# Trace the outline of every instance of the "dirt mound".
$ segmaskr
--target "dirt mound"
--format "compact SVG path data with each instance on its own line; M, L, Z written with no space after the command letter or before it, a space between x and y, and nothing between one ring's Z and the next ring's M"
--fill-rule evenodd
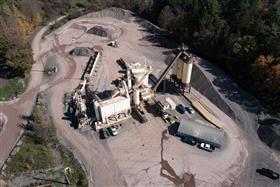
M70 55L75 56L91 56L93 53L93 49L86 47L77 47L75 48L69 52Z
M122 8L110 7L112 8L108 8L100 11L87 14L85 17L110 17L121 20L127 22L131 22L130 20L132 13L130 11L121 9Z
M104 28L100 26L96 26L92 27L89 31L88 29L87 33L97 35L103 37L107 37L108 35L108 34L105 28Z
M280 120L269 118L259 122L260 125L257 131L259 138L265 143L272 148L277 150L280 151Z

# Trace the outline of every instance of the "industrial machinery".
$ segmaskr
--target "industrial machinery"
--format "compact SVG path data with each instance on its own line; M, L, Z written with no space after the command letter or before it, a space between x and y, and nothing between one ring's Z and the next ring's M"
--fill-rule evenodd
M86 103L87 103L86 99L86 87L88 82L91 78L93 76L96 65L98 62L100 58L101 54L99 51L94 51L93 55L90 57L86 67L81 78L81 82L80 83L75 90L71 95L71 98L68 104L68 111L72 109L71 116L72 115L77 118L78 122L78 128L80 128L91 123L92 119L89 118L87 114L87 110Z
M117 61L122 67L126 71L125 75L122 79L121 84L118 88L112 91L111 98L102 101L100 100L94 100L93 103L96 119L96 129L100 129L109 126L122 120L127 119L133 110L139 118L140 122L144 123L148 120L145 116L144 107L144 103L148 102L152 98L154 98L154 94L157 88L162 81L166 76L173 66L172 76L171 77L182 92L190 92L190 83L192 67L192 63L190 60L192 56L188 51L188 48L183 45L179 48L179 52L177 55L168 66L164 71L160 77L153 86L149 83L149 78L152 72L151 66L146 64L142 64L138 62L134 63L128 63L122 57ZM167 98L168 108L174 110L176 106L174 102L169 98Z
M83 80L78 86L75 91L75 92L72 93L72 97L71 100L72 105L70 106L74 107L75 110L74 115L77 117L78 121L78 128L80 128L84 126L85 125L89 124L92 121L90 120L92 119L88 118L87 113L86 101L85 94L85 89L87 82L86 80Z
M96 65L99 60L101 56L101 53L98 51L94 51L93 55L90 58L88 62L84 72L81 79L90 78L92 75L93 77L93 75Z
M77 110L78 115L79 127L90 123L93 118L95 130L98 130L112 126L112 125L130 117L133 110L139 117L139 121L144 124L147 120L145 115L144 104L149 102L149 100L153 98L157 88L172 68L173 68L171 78L177 87L183 92L190 92L190 84L192 68L191 54L188 52L188 48L183 45L179 48L179 52L177 55L167 67L159 78L153 82L149 82L149 77L152 77L152 68L149 64L136 62L137 63L128 63L122 57L117 61L125 71L125 76L119 79L118 80L117 88L113 90L110 97L102 100L92 91L87 87L87 83L93 75L95 71L95 67L101 55L98 51L94 53L89 60L88 64L82 77L82 81L75 91L72 96L72 102ZM176 106L174 102L168 97L166 100L169 109L174 110ZM87 106L92 106L94 115L92 117L88 117L87 112Z
M110 41L108 44L108 46L115 47L113 48L118 48L118 43L115 41Z
M122 81L122 87L119 88L113 92L111 98L104 100L96 100L98 99L93 100L93 104L96 120L95 126L96 130L103 129L101 128L108 127L113 124L121 121L130 117L131 109L131 100L130 98L128 89L125 81Z
M155 100L157 100L156 104L158 105L160 111L173 110L175 110L176 106L176 105L173 100L172 100L169 98L162 99L158 98Z
M192 57L191 53L188 52L188 47L187 47L183 44L178 48L179 52L164 71L153 88L154 93L158 87L163 80L171 69L172 67L172 73L171 78L179 90L184 93L189 93L191 89L190 83L191 79L192 68L193 64Z

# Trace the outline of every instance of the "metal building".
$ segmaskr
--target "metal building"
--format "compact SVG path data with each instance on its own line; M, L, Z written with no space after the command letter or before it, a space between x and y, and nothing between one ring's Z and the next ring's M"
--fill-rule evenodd
M223 129L219 129L212 127L193 121L185 119L182 119L179 126L177 133L178 136L183 137L188 137L186 136L192 137L198 140L198 141L208 143L218 148L221 148L224 141L224 131Z

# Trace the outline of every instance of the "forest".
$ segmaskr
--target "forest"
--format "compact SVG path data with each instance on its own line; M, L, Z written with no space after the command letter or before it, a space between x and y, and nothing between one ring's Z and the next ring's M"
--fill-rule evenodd
M141 16L158 25L168 31L173 39L177 41L186 43L195 54L204 58L214 63L223 69L242 87L257 97L267 106L275 111L279 111L280 105L280 0L56 0L50 1L36 0L0 0L0 73L1 77L4 75L9 78L15 76L26 76L32 65L32 57L30 43L34 30L48 21L59 15L68 14L78 11L84 13L112 6L120 7L132 10Z

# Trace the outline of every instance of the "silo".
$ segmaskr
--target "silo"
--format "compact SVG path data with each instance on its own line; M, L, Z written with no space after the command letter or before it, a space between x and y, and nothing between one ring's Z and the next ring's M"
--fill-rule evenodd
M177 75L178 83L181 84L182 79L182 75L184 62L179 58L176 63L177 63Z
M133 87L132 86L131 73L129 69L127 71L127 82L128 88L129 90Z
M142 84L144 84L142 85L148 87L149 85L149 74L146 74L144 75L145 77Z
M177 79L177 61L176 61L173 66L172 69L172 73L171 77L175 82Z
M135 89L133 93L133 101L135 105L139 105L140 103L140 91L137 89Z
M96 121L100 121L101 119L100 120L101 117L99 112L99 108L98 110L99 106L98 101L95 101L93 102L94 108L96 119Z
M182 76L182 85L184 90L189 90L190 86L191 77L193 64L191 61L187 61L189 62L184 63Z

